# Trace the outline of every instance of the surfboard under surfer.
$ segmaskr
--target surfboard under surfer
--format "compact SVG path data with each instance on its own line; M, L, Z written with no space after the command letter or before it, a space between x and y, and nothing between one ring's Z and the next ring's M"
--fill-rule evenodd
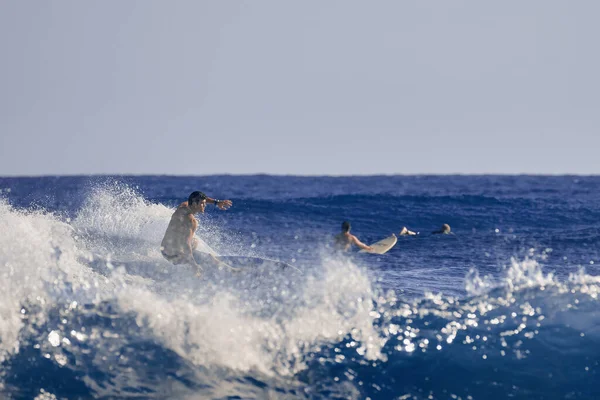
M341 251L349 251L352 245L355 245L361 249L369 251L373 251L373 248L363 243L355 236L350 233L351 226L349 221L343 221L341 228L341 232L334 237L334 249Z
M170 221L161 244L161 252L164 258L175 265L182 264L187 264L196 268L198 277L203 269L199 262L207 261L205 254L194 250L198 247L198 241L193 237L198 227L198 220L193 216L197 213L204 213L205 209L207 203L211 203L220 209L225 210L232 206L231 200L219 200L211 198L202 192L198 191L194 191L190 195L187 201L180 204L173 214ZM219 260L215 256L211 254L208 256L219 266L233 268Z

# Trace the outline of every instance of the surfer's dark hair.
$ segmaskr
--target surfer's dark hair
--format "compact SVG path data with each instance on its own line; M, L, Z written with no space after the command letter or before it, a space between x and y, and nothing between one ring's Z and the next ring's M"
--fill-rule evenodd
M349 232L351 227L350 222L348 221L344 221L341 226L343 232Z
M202 192L199 191L195 191L191 193L188 199L188 205L192 205L192 204L201 202L201 201L206 199L208 197Z

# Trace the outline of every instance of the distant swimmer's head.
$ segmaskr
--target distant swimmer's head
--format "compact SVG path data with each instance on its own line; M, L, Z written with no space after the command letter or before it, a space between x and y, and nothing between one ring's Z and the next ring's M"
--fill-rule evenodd
M451 233L451 229L449 225L447 224L443 224L439 231L438 230L431 233L436 234L449 234Z
M342 232L349 232L351 228L350 222L346 221L344 221L341 226Z
M193 209L198 208L203 213L206 203L207 196L202 192L198 191L193 191L190 195L188 199L188 206Z

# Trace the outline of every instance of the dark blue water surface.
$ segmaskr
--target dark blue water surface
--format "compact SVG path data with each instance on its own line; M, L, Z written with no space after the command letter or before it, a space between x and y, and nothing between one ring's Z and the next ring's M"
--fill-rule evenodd
M600 386L597 382L600 357L599 255L600 245L600 177L492 176L420 176L304 177L263 175L183 177L160 176L0 178L0 267L3 295L0 304L0 396L13 399L207 399L319 398L392 399L599 398ZM172 212L194 190L202 190L212 197L233 200L233 207L225 212L209 204L196 235L205 242L202 249L226 256L249 256L283 261L296 268L246 268L240 274L208 269L199 279L189 267L171 265L160 256L159 245ZM368 244L407 228L420 234L402 238L386 255L334 254L329 247L343 220L352 222L352 233ZM453 228L451 235L431 235L445 222Z

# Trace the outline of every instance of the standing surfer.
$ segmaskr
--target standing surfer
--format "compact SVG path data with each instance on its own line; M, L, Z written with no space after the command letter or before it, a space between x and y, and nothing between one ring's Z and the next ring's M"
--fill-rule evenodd
M194 251L198 245L198 241L193 237L198 226L198 222L194 216L197 213L204 213L205 209L207 203L211 203L220 209L225 210L232 206L231 200L219 200L208 197L202 192L198 191L194 191L189 197L187 201L180 204L173 214L170 221L161 244L161 252L164 258L174 264L189 264L197 269L197 275L199 275L203 268L198 264L203 258L204 254L197 251ZM220 266L230 267L226 264L218 260L212 253L209 257Z

